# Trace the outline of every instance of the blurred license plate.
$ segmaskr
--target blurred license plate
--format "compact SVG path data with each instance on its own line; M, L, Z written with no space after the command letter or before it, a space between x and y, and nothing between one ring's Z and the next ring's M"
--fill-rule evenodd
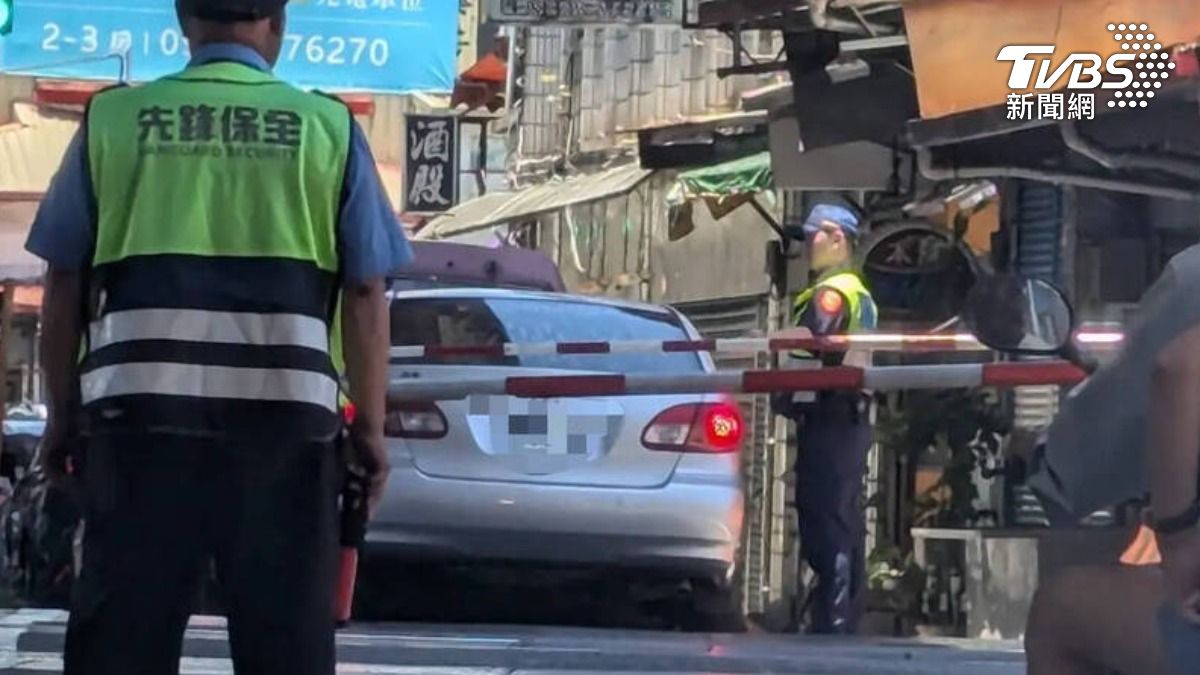
M469 398L468 422L477 443L484 452L496 455L531 455L596 457L606 452L611 447L623 416L623 410L618 403L605 399L523 399L504 396L474 396Z

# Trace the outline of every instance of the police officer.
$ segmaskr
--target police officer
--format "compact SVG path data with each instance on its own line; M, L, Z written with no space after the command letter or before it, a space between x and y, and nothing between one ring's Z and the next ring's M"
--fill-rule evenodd
M178 672L182 640L201 573L213 559L228 613L232 656L238 673L330 675L335 669L333 600L337 545L337 497L346 463L335 451L340 387L335 358L344 334L346 379L358 412L351 430L356 464L369 476L371 496L377 504L389 471L382 432L390 333L383 277L412 258L360 130L346 107L335 99L296 90L270 74L284 38L286 0L176 0L176 10L193 56L185 70L143 86L113 88L96 95L35 220L26 248L49 262L42 347L51 415L40 457L41 468L55 481L81 480L86 526L81 575L75 587L65 649L66 675Z
M796 497L803 554L817 577L816 595L811 601L813 633L854 633L861 615L865 586L865 525L860 496L871 434L867 413L868 397L862 392L829 391L793 397L786 411L797 423ZM809 244L811 267L818 279L795 299L793 323L817 336L874 330L877 314L874 302L858 274L852 270L853 247L860 233L857 218L843 206L817 205L803 225ZM845 352L793 352L792 359L819 359L824 365L841 365Z

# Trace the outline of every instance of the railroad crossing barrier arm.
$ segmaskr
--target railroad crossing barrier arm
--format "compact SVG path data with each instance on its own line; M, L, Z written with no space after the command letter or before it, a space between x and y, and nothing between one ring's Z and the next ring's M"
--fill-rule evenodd
M1031 385L1072 385L1087 377L1082 369L1065 361L1041 361L1037 362L871 367L867 368L831 367L812 370L762 370L675 374L612 374L537 376L461 379L426 379L402 378L391 381L388 397L391 403L438 400L460 400L472 395L492 395L534 399L707 393L756 394L830 390L882 390L993 387L1011 387Z

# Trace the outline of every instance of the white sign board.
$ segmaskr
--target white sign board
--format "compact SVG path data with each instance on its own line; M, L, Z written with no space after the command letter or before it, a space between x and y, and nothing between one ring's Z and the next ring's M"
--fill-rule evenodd
M500 23L531 23L557 25L653 24L681 26L684 20L684 0L488 0L488 19Z

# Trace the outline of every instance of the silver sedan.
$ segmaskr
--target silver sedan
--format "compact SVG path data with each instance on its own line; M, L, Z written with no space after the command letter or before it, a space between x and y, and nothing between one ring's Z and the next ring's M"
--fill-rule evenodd
M562 564L648 571L729 594L744 517L739 457L745 424L734 401L722 395L697 395L571 398L539 400L477 395L465 399L389 407L386 427L393 469L387 495L367 539L373 556ZM699 339L697 331L682 315L666 307L556 294L504 290L452 289L392 293L392 345L473 345L552 342ZM577 354L546 353L535 355L392 358L391 379L446 379L602 373L678 373L711 371L715 368L707 353L641 353Z

